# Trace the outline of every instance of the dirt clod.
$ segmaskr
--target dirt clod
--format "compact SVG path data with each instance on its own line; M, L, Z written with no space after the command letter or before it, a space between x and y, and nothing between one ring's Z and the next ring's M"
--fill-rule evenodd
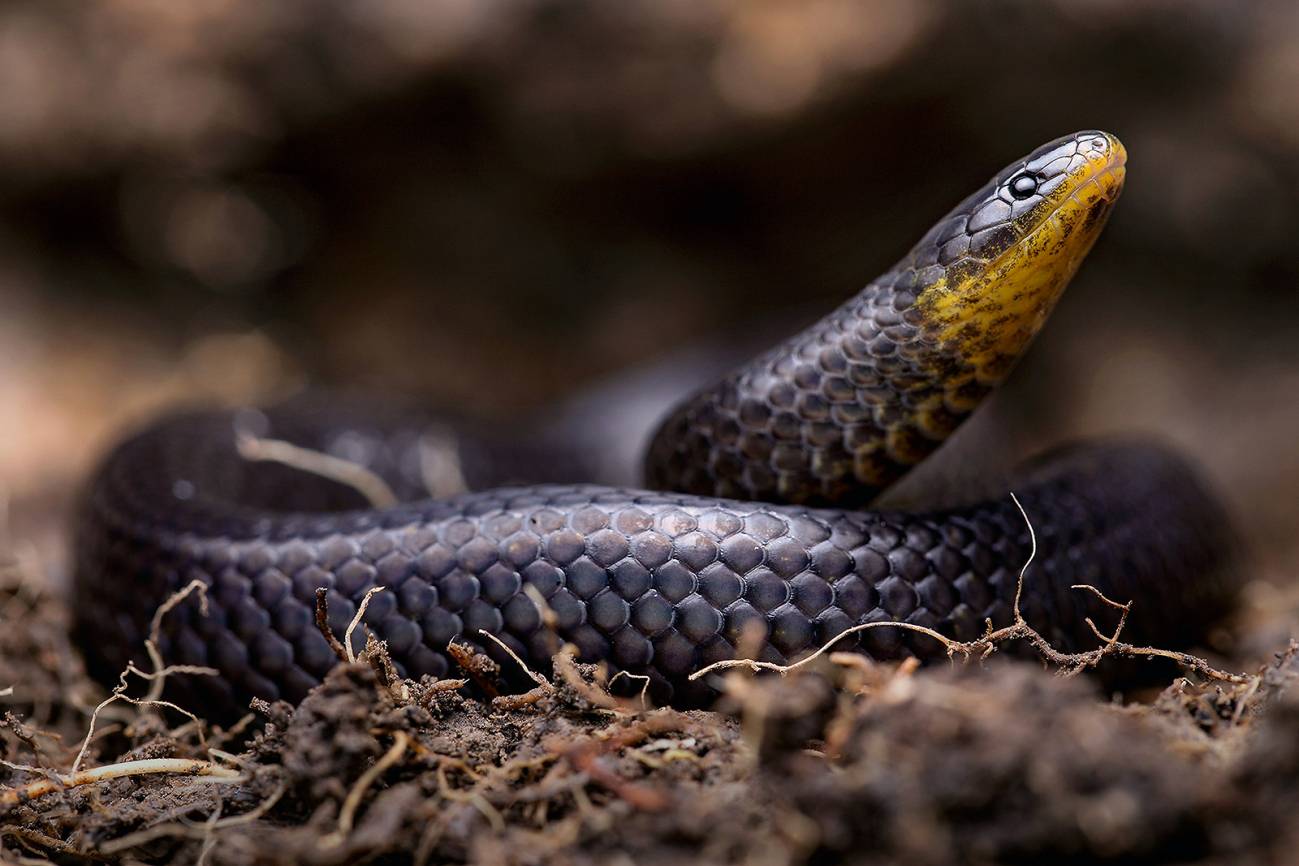
M561 647L548 678L531 671L533 689L511 688L499 665L466 647L462 679L395 681L382 644L371 640L354 662L342 661L300 705L254 701L249 716L227 729L202 727L164 707L121 703L105 707L80 770L68 775L100 688L86 681L58 626L64 616L58 602L25 588L28 612L0 640L24 654L4 656L5 674L40 702L16 703L0 724L5 798L0 815L0 842L5 856L45 856L68 862L259 864L383 862L504 864L663 863L763 863L1269 862L1294 839L1289 819L1298 809L1299 644L1285 648L1257 675L1228 680L1178 678L1148 702L1107 702L1092 678L1062 678L1057 671L999 654L986 661L928 668L876 664L859 655L832 653L782 676L734 670L717 675L725 693L716 713L654 708L611 692L606 670L577 662Z

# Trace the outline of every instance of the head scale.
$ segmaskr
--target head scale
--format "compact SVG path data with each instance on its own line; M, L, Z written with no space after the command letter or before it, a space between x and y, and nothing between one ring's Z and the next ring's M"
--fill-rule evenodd
M1084 131L1052 141L1004 169L979 191L966 199L924 236L901 266L916 273L914 321L918 322L925 341L946 358L958 361L980 386L999 384L1036 334L1101 231L1123 185L1127 152L1117 138L1105 132Z

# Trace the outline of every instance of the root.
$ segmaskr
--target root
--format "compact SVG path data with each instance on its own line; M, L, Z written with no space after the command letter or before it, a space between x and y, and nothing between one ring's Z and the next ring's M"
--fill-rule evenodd
M479 628L479 634L491 640L510 656L539 687L548 690L554 689L549 680L540 674L535 672L507 645L496 636L485 630Z
M465 674L490 698L497 698L500 694L496 681L501 669L497 663L485 655L475 651L471 646L454 637L446 646L446 651Z
M343 662L355 661L350 654L337 639L328 623L328 604L327 595L329 590L325 587L318 587L315 591L316 602L315 615L315 625L339 660Z
M799 661L785 665L748 659L732 659L715 662L689 675L688 679L693 681L720 670L744 668L754 672L765 670L785 675L813 663L846 637L877 628L892 628L912 631L928 636L943 645L949 659L987 658L1003 643L1021 639L1027 641L1044 660L1056 667L1061 676L1070 677L1097 666L1107 657L1148 658L1166 658L1206 679L1233 684L1248 684L1252 677L1216 669L1200 658L1188 653L1126 643L1119 640L1133 602L1120 603L1108 598L1097 588L1088 584L1072 585L1071 589L1090 592L1106 604L1120 611L1120 618L1112 635L1105 636L1089 617L1084 621L1103 644L1094 650L1066 654L1056 649L1023 618L1020 606L1027 570L1037 554L1037 541L1033 526L1017 497L1012 493L1011 498L1027 525L1030 538L1030 554L1019 572L1013 604L1013 622L1008 626L994 630L989 620L987 633L974 641L957 641L927 627L905 622L884 621L861 624L845 630Z
M366 611L373 596L386 590L384 586L376 586L368 590L364 596L354 616L345 632L343 643L348 663L354 663L357 659L352 647L352 635L360 625Z
M160 700L168 676L177 673L186 673L215 676L219 673L215 668L187 665L165 666L159 648L161 623L164 616L195 591L199 594L201 613L207 615L206 585L196 579L171 595L158 607L151 621L149 636L144 642L154 670L150 672L142 671L130 661L120 674L118 683L107 698L98 704L92 712L85 737L70 770L70 774L75 776L92 741L100 712L114 702L123 701L139 707L165 707L187 716L196 727L202 750L207 749L203 722L193 713L169 701ZM129 685L127 679L132 673L151 683L144 698L134 698L124 694Z
M660 812L669 808L674 802L666 789L626 779L607 766L601 758L638 745L653 735L681 731L691 731L694 727L689 718L674 710L661 710L627 723L619 722L601 731L573 742L556 735L543 738L542 745L548 752L561 758L580 773L638 811Z
M648 696L648 690L651 684L651 679L648 675L634 674L620 670L610 679L608 685L611 688L620 679L625 678L631 680L639 680L643 681L641 689L638 696L640 701L642 710L648 711L650 707Z
M394 745L359 777L345 799L340 811L336 830L321 840L321 847L327 848L339 846L352 831L356 815L364 795L379 777L400 760L405 753L410 743L410 736L405 731L397 731L394 735Z
M0 790L0 805L14 805L27 802L43 795L69 788L120 778L156 774L177 774L211 777L218 780L230 782L241 782L246 779L241 772L206 761L177 758L161 758L116 763L82 771L56 775L38 780L21 787Z
M250 461L275 462L349 486L362 495L374 508L391 508L399 502L390 487L380 476L359 464L281 440L260 438L246 431L236 430L236 447L241 457Z
M627 711L624 703L607 692L587 682L576 668L575 659L577 655L577 648L571 644L566 644L551 658L556 675L566 683L572 690L593 707L602 710L616 712Z

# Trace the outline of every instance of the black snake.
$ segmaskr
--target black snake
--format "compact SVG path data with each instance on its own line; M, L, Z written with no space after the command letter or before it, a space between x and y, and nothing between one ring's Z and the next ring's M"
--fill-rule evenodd
M78 629L93 665L112 675L139 649L158 604L193 579L208 585L209 612L184 604L164 618L161 652L170 663L215 666L220 677L194 677L191 686L208 706L238 706L250 697L300 699L336 660L313 621L317 587L326 587L335 630L347 625L366 590L379 585L364 618L406 677L451 673L447 642L466 639L511 666L487 632L542 669L561 638L583 657L651 678L661 699L705 699L709 685L688 675L747 646L768 662L793 661L857 624L888 620L923 625L963 640L1008 622L1019 569L1028 555L1028 527L1008 497L928 513L874 512L865 505L939 445L1005 376L1032 340L1102 228L1124 182L1126 153L1114 136L1089 130L1052 141L1008 167L937 223L901 262L818 323L687 400L664 421L647 452L644 490L573 484L515 486L422 500L402 462L418 436L407 416L323 401L290 404L256 415L261 434L329 452L347 430L381 444L371 465L403 498L390 508L369 507L348 487L274 463L250 462L239 455L234 413L210 411L178 415L149 427L114 450L91 482L79 525L75 581ZM1067 448L1025 466L1013 485L1037 531L1040 552L1023 593L1027 621L1064 648L1095 642L1084 622L1098 601L1068 586L1087 582L1111 597L1136 601L1129 634L1171 646L1195 640L1232 597L1231 535L1220 509L1182 460L1153 445L1114 442ZM938 655L943 648L917 632L878 628L846 636L836 648L857 646L879 658Z

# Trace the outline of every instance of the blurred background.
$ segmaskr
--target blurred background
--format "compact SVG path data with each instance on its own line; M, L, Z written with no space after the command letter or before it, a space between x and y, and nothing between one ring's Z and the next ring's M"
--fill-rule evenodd
M1190 451L1229 498L1258 552L1258 577L1285 578L1299 562L1299 243L1299 5L1198 0L1001 0L969 5L921 0L588 0L333 0L326 2L44 0L0 6L0 479L14 533L55 563L62 554L63 509L94 460L125 427L180 401L263 401L311 381L403 394L501 423L661 357L775 323L777 331L825 312L890 265L940 215L1004 164L1046 140L1088 126L1116 132L1130 151L1127 189L1108 230L1033 351L980 423L995 450L1019 453L1065 439L1110 431L1151 430Z

